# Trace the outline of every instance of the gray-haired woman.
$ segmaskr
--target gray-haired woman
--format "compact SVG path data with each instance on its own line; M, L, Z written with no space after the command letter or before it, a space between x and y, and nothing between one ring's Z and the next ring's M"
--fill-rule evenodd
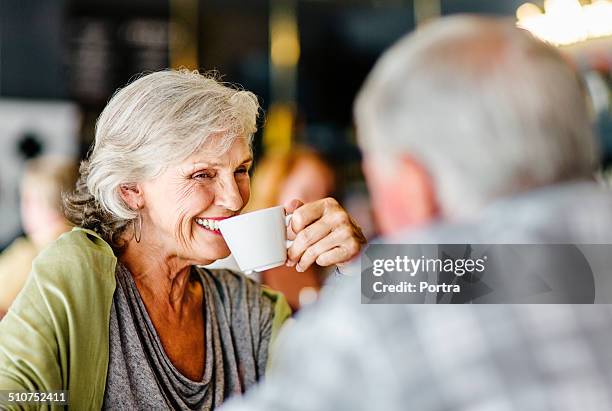
M28 283L0 325L0 390L69 390L70 405L76 409L118 408L129 409L212 409L233 394L242 393L264 374L270 342L290 312L282 296L265 290L239 273L198 268L230 254L223 237L206 222L238 215L249 200L249 170L252 164L251 141L259 108L254 94L223 85L214 79L190 71L163 71L144 76L115 94L98 119L94 145L87 162L83 162L77 190L65 201L69 218L78 226L47 249L35 261ZM336 201L329 199L307 204L296 201L286 207L293 215L289 234L297 236L289 252L289 264L302 271L316 261L320 266L341 263L357 255L364 241L360 231Z

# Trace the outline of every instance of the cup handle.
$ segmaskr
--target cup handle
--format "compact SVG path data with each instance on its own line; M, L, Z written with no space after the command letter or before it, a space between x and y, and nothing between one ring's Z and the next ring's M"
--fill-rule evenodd
M285 217L285 223L286 227L288 227L290 223L292 215L293 214L287 214ZM286 240L286 247L287 249L290 248L293 243L293 240Z

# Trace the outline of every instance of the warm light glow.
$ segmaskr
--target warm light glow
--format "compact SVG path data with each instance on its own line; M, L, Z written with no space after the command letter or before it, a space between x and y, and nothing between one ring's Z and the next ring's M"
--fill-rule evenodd
M295 22L289 19L279 19L272 23L271 38L271 60L274 65L282 67L291 67L296 65L299 59L300 53L300 47L298 35L298 30Z
M600 37L612 35L612 2L603 0L597 0L583 10L584 18L588 23L589 37Z
M263 134L263 144L265 152L286 153L290 151L295 123L295 111L293 107L287 104L277 103L273 103L268 109L266 116L266 121Z
M544 5L544 13L535 5L531 3L525 3L517 9L518 26L528 30L541 39L556 45L565 45L583 41L587 39L612 35L612 0L595 0L591 4L581 5L578 0L545 0Z
M516 13L517 19L520 21L531 17L538 16L542 14L542 10L537 6L531 3L525 3L518 7Z

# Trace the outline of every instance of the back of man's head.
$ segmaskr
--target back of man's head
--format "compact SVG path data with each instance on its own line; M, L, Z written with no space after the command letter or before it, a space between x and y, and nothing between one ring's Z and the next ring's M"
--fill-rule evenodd
M410 156L425 169L429 177L441 216L447 218L462 217L472 214L494 199L538 187L591 175L598 160L598 149L592 131L586 99L577 74L556 49L538 40L509 21L499 19L469 16L453 16L433 22L402 39L382 56L365 83L356 101L355 116L360 141L365 157L392 162L404 155Z

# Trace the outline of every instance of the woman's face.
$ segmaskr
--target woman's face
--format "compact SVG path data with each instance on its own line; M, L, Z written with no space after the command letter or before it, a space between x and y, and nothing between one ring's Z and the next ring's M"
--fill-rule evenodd
M252 154L246 139L238 138L224 154L220 155L213 149L214 141L180 164L169 167L163 174L156 178L141 184L144 203L142 213L142 242L151 243L157 251L168 256L177 256L194 264L206 264L229 255L230 251L215 225L219 220L239 214L248 201L250 194L250 183L248 171L252 164Z
M333 172L323 164L309 158L300 158L297 162L282 186L279 193L279 204L287 204L294 199L298 199L306 203L313 202L330 195L333 189Z

